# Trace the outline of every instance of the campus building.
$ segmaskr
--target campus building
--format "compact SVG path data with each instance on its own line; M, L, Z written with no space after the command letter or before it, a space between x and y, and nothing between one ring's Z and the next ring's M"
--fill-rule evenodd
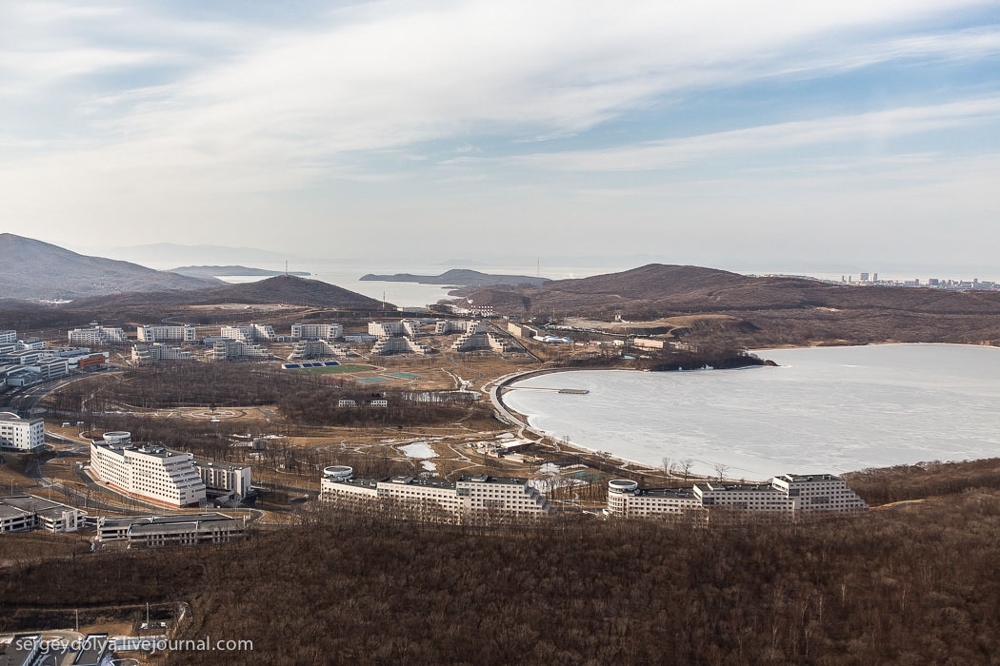
M373 346L370 353L373 355L389 355L397 353L412 353L420 355L424 355L428 353L428 349L415 340L409 337L379 337Z
M321 484L321 499L328 501L341 501L354 506L377 505L421 518L446 522L473 522L487 518L502 517L529 519L547 516L554 512L545 498L524 479L491 477L486 475L463 476L456 482L422 480L407 476L398 476L382 479L354 479L352 468L344 466L332 466L325 469Z
M44 422L42 418L25 419L11 412L0 412L0 448L26 452L40 450L44 444Z
M178 347L174 347L161 343L137 343L132 347L131 358L134 363L146 363L162 361L189 360L193 360L194 356L189 352L185 351Z
M28 495L0 499L0 533L24 531L39 529L54 533L61 532L73 532L84 527L85 511L60 503Z
M97 521L97 542L104 544L118 542L126 542L129 548L177 545L192 545L225 543L243 538L246 534L247 528L245 521L240 518L231 518L221 513L184 515L131 517L100 517Z
M643 517L667 514L678 514L695 509L725 508L737 510L776 512L795 514L799 512L832 511L846 512L867 510L868 506L841 478L828 474L811 475L783 475L774 477L769 484L747 484L699 483L689 488L640 489L635 481L615 478L608 483L607 514L625 517Z
M212 360L223 360L247 358L248 359L267 359L271 358L271 353L265 348L259 345L246 342L234 339L225 338L214 342L208 356Z
M129 432L112 432L104 434L103 441L92 441L90 472L96 479L118 490L154 503L175 507L200 506L206 499L206 486L194 464L191 454L168 451L163 446L145 445L137 447L132 444Z
M196 327L189 325L144 325L136 327L137 341L150 343L159 342L171 342L194 343L197 339Z
M123 329L103 327L96 323L91 323L89 328L74 329L68 332L69 345L116 345L128 343L127 337Z
M246 324L248 325L226 326L221 326L220 337L230 339L245 343L264 342L274 341L277 337L272 327L268 325L256 324Z
M296 323L291 325L291 336L293 340L317 340L332 341L343 337L343 326L340 324L311 324Z
M193 460L194 467L208 490L217 492L222 491L244 498L251 493L251 467L214 461L205 461Z

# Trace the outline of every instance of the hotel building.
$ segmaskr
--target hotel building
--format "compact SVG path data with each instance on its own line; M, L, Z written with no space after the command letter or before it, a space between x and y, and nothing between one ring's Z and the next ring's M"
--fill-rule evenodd
M130 434L126 432L105 433L103 441L92 441L90 472L100 481L121 491L153 503L176 507L199 506L206 500L206 486L193 462L193 457L189 454L169 451L161 446L147 445L136 447L131 444Z

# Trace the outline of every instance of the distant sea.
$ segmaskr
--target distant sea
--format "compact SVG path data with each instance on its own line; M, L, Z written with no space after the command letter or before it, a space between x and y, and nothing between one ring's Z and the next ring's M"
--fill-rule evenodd
M398 265L382 266L375 264L352 266L341 264L296 264L290 270L311 272L311 278L327 282L376 299L403 306L426 306L448 297L449 287L404 283L359 281L364 274L388 274L407 273L421 275L438 275L455 266L429 265ZM536 265L478 266L470 267L483 273L534 276L539 276L555 280L581 278L627 270L638 267L633 265L612 266L543 266ZM931 275L878 272L880 280L911 280L918 277L923 284L930 278L970 281L974 279L1000 281L999 275L942 272ZM790 270L747 270L733 269L733 272L749 275L775 274L805 276L838 282L845 273L813 272ZM264 279L258 276L225 276L218 279L231 283L255 282ZM255 267L278 271L283 270L285 265L256 262ZM853 274L854 281L858 281L858 274Z

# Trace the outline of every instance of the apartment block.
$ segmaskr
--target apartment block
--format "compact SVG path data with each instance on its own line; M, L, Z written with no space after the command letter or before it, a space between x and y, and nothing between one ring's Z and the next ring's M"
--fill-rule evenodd
M296 323L291 325L291 337L295 340L315 340L332 341L342 338L344 333L342 324L328 324Z

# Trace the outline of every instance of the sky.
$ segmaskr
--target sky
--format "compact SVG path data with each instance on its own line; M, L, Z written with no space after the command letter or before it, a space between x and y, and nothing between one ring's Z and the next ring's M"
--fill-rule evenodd
M880 271L930 267L959 273L1000 268L1000 3L957 0L789 2L547 1L211 2L5 2L0 12L0 229L87 252L155 243L228 245L344 261L543 263L657 261L753 270Z

